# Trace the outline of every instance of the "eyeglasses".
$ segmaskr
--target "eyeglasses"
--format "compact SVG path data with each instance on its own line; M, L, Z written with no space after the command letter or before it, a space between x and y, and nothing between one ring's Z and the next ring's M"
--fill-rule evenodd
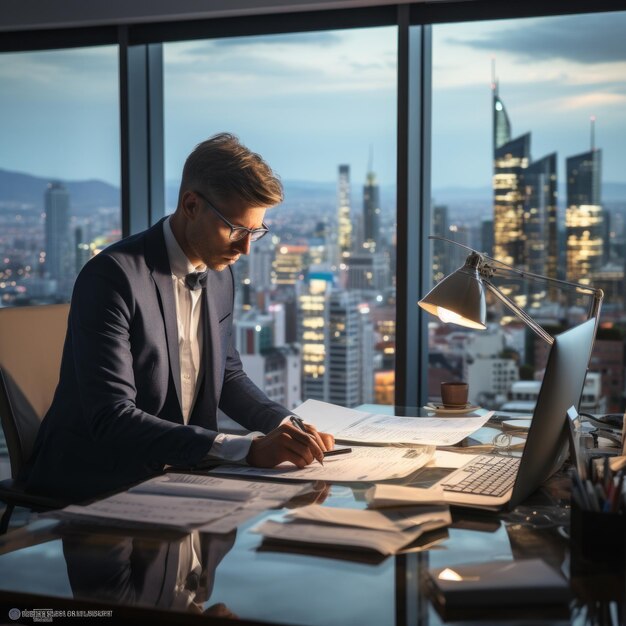
M245 228L247 227L233 225L230 221L226 219L222 213L212 205L210 201L201 193L197 191L193 192L204 201L207 205L230 229L229 240L234 241L240 241L249 235L251 243L257 241L268 233L269 229L265 223L262 223L262 227L253 229Z

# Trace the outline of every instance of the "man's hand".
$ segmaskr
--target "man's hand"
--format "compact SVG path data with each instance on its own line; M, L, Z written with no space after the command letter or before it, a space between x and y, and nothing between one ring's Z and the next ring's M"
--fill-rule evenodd
M332 435L318 432L313 426L306 424L306 433L289 423L283 423L264 437L259 437L253 440L246 459L251 466L271 468L285 461L289 461L301 469L316 460L323 462L323 452L334 448L334 439Z

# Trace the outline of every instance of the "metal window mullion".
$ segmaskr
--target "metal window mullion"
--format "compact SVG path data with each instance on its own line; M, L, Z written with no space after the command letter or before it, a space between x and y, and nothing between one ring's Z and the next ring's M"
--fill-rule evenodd
M395 401L398 406L418 406L427 399L428 365L427 324L416 304L428 283L429 265L426 237L429 231L430 209L430 27L410 27L410 8L405 5L398 7L398 139L397 210L397 295Z
M162 44L128 46L128 31L122 26L119 30L120 78L120 118L122 235L126 236L145 229L164 214L163 143Z

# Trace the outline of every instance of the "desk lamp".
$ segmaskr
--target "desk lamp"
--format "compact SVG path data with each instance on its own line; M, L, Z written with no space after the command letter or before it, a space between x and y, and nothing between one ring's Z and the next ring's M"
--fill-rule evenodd
M543 276L520 270L452 240L436 236L429 236L429 239L444 241L461 247L470 251L463 266L440 281L418 304L421 308L436 316L445 323L452 323L475 329L486 329L486 308L485 291L488 290L539 336L551 345L554 341L553 337L490 281L495 274L503 276L517 276L526 279L554 284L561 288L592 296L588 319L595 317L596 331L604 292L587 285L568 282Z

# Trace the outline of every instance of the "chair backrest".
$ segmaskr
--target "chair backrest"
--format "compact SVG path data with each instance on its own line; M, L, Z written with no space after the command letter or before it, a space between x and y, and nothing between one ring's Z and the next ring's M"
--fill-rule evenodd
M0 417L9 453L12 477L15 478L31 454L40 423L51 404L58 381L64 340L66 332L69 304L0 308Z

